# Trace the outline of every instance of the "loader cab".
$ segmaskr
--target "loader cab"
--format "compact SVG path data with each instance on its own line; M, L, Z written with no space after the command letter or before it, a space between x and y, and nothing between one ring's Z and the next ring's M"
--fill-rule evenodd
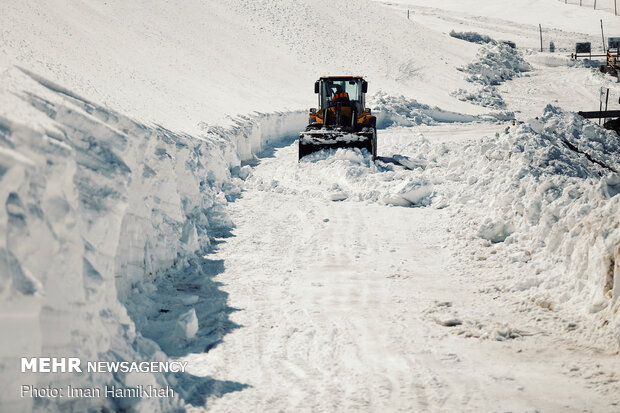
M334 95L338 89L347 93L348 97L346 104L354 107L356 113L362 113L365 104L364 99L367 86L367 82L360 77L326 77L318 80L315 84L315 91L319 96L319 108L323 109L328 108L334 105Z

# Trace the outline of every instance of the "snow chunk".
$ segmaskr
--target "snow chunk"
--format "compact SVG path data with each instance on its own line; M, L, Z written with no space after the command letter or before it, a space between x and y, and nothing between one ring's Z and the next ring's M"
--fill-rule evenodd
M179 300L185 305L192 305L198 302L199 298L199 296L195 295L186 295L188 296L183 296L179 297Z
M336 192L329 195L329 199L332 201L342 201L347 199L349 197L343 192Z
M489 220L482 225L479 230L478 235L482 238L495 243L503 242L514 230L511 224L498 220L493 221L489 219Z
M242 180L246 180L250 175L252 173L252 169L249 165L245 165L241 167L236 167L231 170L231 174L236 177Z
M415 183L411 183L407 188L402 190L399 194L400 196L415 206L419 206L428 205L431 203L431 197L433 193L433 189L432 185L427 185Z
M486 35L482 35L476 32L456 32L453 30L448 34L452 37L474 43L483 44L491 43L492 45L498 43L490 37Z
M428 161L424 157L420 155L416 158L408 157L400 154L396 154L392 156L395 161L409 169L413 170L419 168L425 169L428 165Z
M199 328L198 321L195 310L192 307L192 309L182 314L178 319L176 323L174 332L175 336L179 338L184 340L188 340L194 338Z
M436 323L442 326L447 327L455 327L463 324L463 323L460 319L456 318L450 318L446 319L435 319Z

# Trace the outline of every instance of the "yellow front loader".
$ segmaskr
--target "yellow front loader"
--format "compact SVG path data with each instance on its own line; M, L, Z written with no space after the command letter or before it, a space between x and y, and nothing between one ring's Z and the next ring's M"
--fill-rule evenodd
M305 131L299 134L299 159L311 153L325 149L348 148L358 148L366 151L375 159L377 154L376 117L371 115L371 110L365 107L365 97L367 90L367 82L360 76L330 76L321 78L315 82L315 92L318 96L318 108L310 108L309 123Z

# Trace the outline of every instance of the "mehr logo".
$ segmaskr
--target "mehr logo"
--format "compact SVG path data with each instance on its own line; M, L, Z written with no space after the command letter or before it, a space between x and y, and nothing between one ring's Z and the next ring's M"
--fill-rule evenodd
M78 372L82 372L80 366L81 362L79 358L68 358L60 357L62 358L52 357L34 357L29 359L22 356L21 361L21 372L24 373L28 371L36 373Z
M188 361L142 361L138 362L134 361L86 361L84 368L88 373L129 373L133 372L142 373L168 373L185 372ZM33 357L31 358L21 357L21 372L46 373L63 373L82 372L81 361L79 358L71 357Z

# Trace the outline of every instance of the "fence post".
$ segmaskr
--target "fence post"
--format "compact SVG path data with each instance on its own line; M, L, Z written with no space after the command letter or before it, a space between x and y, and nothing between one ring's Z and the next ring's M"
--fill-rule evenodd
M603 46L603 50L604 54L606 52L605 39L603 29L603 24L602 19L600 20L601 26L601 30Z
M603 87L600 87L599 98L599 112L602 112L602 108L603 94ZM599 117L598 122L599 126L601 124L601 120Z
M541 24L539 24L540 36L540 51L543 52L543 46L542 29Z
M609 92L609 88L607 88L605 102L605 112L607 112L608 106ZM606 122L606 118L607 120L606 116L603 120L603 126Z

